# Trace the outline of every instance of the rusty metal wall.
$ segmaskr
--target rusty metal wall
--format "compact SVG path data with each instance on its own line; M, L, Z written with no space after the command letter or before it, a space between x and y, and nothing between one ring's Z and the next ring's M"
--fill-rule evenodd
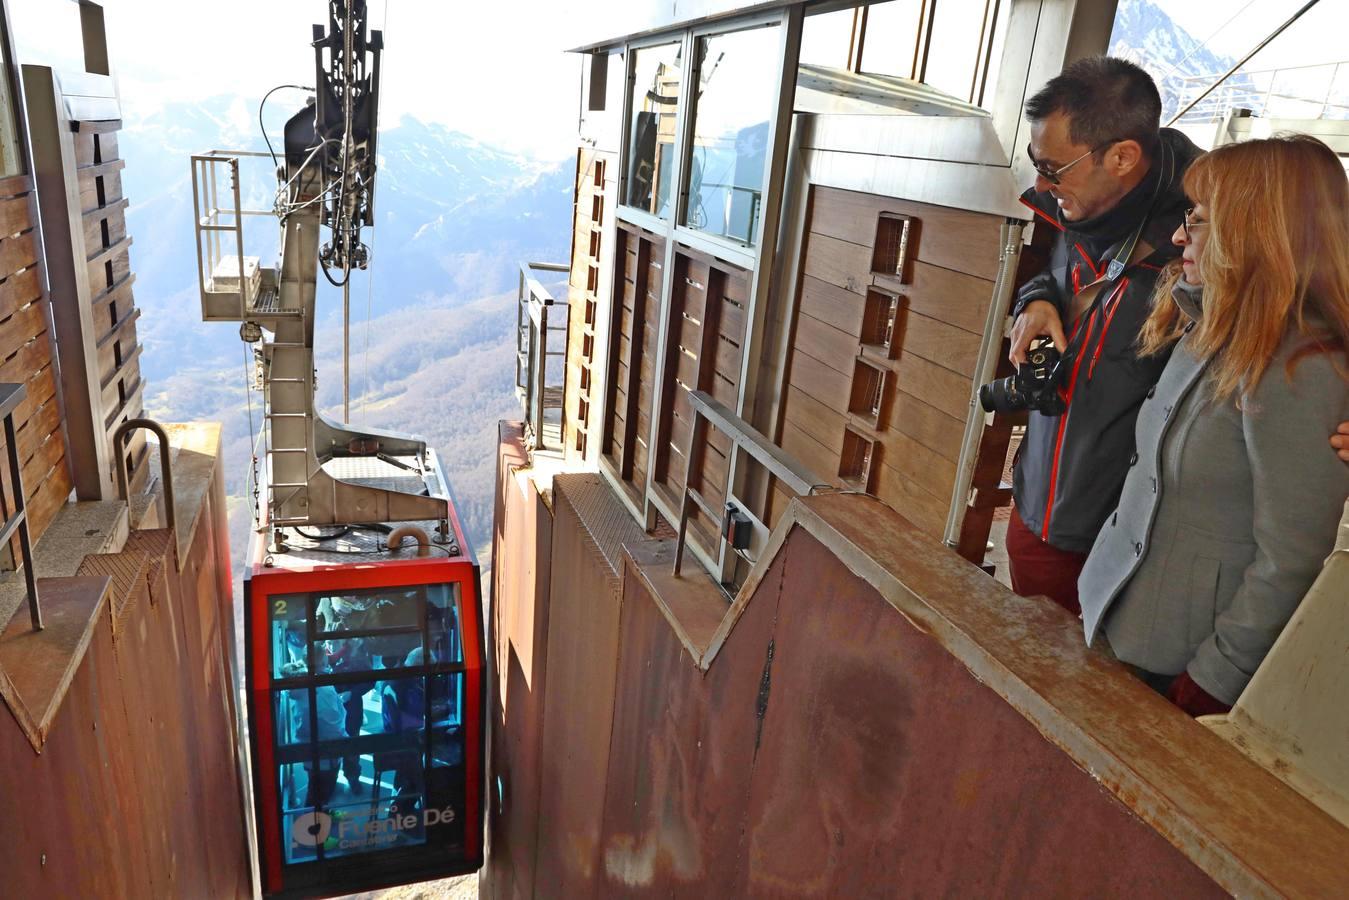
M494 579L499 673L494 761L505 786L502 808L495 817L486 894L493 897L724 896L802 896L948 893L1023 896L1064 893L1213 896L1223 893L1212 880L952 656L804 530L793 531L706 673L699 666L620 548L653 541L626 516L610 488L593 473L555 477L550 542L541 539L537 494L503 478L498 488L498 571ZM502 475L524 461L507 438L501 456Z
M109 610L104 612L39 756L8 713L0 716L0 894L16 897L246 897L251 891L233 710L231 649L228 587L228 555L220 471L217 465L181 572L170 561L163 574L128 604L115 642Z
M494 541L492 558L491 643L493 653L491 767L488 796L490 837L487 870L482 882L483 896L506 899L531 896L538 815L540 752L549 614L549 580L552 517L530 478L520 423L500 422Z
M1219 896L1217 885L1095 781L933 640L924 635L813 538L799 529L790 538L706 675L691 663L668 621L636 578L625 578L621 649L603 824L602 866L592 888L600 897L626 892L666 896L854 896L877 895L1043 896L1071 890L1080 895Z

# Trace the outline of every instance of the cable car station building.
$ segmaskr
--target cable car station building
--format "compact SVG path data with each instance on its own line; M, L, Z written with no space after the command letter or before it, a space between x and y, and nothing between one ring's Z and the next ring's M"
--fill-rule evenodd
M1195 722L1082 639L1081 623L1054 605L1014 595L999 579L1010 455L1022 423L978 408L976 388L1004 371L1010 295L1042 263L1046 236L1015 198L1033 180L1021 103L1069 61L1107 49L1116 4L1050 0L854 3L647 3L584 43L572 245L565 292L547 290L547 266L521 271L521 425L502 424L493 569L495 702L487 892L491 896L1219 896L1334 896L1349 881L1349 741L1341 687L1349 673L1341 599L1349 590L1344 542L1231 715ZM1180 123L1206 145L1279 126L1314 132L1345 153L1342 122L1281 123L1211 111ZM565 373L550 376L549 357L565 348Z
M976 388L1002 373L1010 296L1042 262L1046 238L1015 198L1032 179L1022 102L1069 61L1107 48L1116 4L1071 0L897 0L875 3L708 0L611 3L577 52L582 71L570 261L522 264L517 324L522 422L501 424L489 605L481 596L470 546L447 504L440 557L342 569L333 545L296 543L282 562L255 542L244 597L233 599L218 425L146 422L135 286L117 140L121 117L99 5L79 0L85 72L16 66L8 13L0 18L0 450L0 840L0 895L22 897L327 896L482 866L480 893L492 897L958 895L1343 896L1349 874L1349 724L1345 705L1349 522L1321 577L1230 715L1193 721L1081 639L1081 624L1054 605L1014 595L1002 582L1007 467L1023 423L978 409ZM1180 123L1204 144L1295 126L1349 154L1341 123L1234 112L1223 99ZM281 381L312 390L303 340L280 339L266 351L295 368ZM362 641L366 670L336 671L327 649ZM286 496L316 517L312 482ZM275 452L317 454L310 432ZM234 297L249 314L241 253Z

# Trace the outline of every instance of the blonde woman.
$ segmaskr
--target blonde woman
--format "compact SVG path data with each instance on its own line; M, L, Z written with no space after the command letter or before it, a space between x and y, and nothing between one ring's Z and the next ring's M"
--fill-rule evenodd
M1172 239L1184 252L1161 281L1157 300L1140 336L1142 356L1174 350L1154 392L1150 392L1136 423L1137 450L1116 511L1099 534L1078 581L1087 643L1104 636L1116 656L1192 715L1224 712L1235 702L1318 573L1333 541L1349 488L1349 467L1325 450L1327 439L1349 415L1349 186L1337 156L1319 141L1300 135L1226 145L1196 160L1183 178L1185 191L1195 204Z

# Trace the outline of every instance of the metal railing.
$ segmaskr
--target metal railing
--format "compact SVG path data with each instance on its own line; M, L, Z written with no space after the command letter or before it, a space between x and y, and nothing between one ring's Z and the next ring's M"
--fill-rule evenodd
M255 151L213 150L191 157L194 207L194 223L198 268L198 286L201 294L204 320L245 321L262 288L259 260L245 256L244 229L243 223L246 216L275 216L274 209L245 209L242 204L240 162L241 158L269 158L269 153Z
M733 485L728 484L726 509L715 511L698 490L688 484L695 473L700 472L707 444L706 429L711 425L732 441L732 457L738 452L746 452L786 488L799 497L834 489L830 485L819 482L808 468L704 391L689 391L689 397L694 416L686 456L687 472L679 510L679 520L672 572L677 576L681 571L691 505L695 505L713 521L720 523L716 552L719 571L714 572L719 582L726 583L724 575L730 554L737 554L752 564L756 560L742 550L731 547L728 537L727 517L732 512L742 516L755 535L766 536L769 530L766 524L733 498Z
M531 449L562 449L565 429L565 365L568 341L569 307L565 298L558 300L540 281L535 273L566 273L570 268L564 264L529 262L520 265L517 311L516 392L525 413L527 446Z
M1234 108L1250 109L1257 116L1309 118L1343 117L1349 106L1337 100L1336 90L1342 68L1349 63L1338 62L1252 70L1240 69L1219 84L1184 114L1181 121L1189 123L1220 121ZM1210 87L1222 77L1220 72L1197 75L1177 75L1181 108ZM1299 103L1303 107L1292 114L1280 106Z
M15 511L7 515L0 529L0 546L7 546L14 535L18 534L31 622L33 630L42 630L43 626L33 558L19 452L13 415L26 396L26 386L19 383L0 383L0 415L3 419L3 424ZM0 512L3 512L3 497L0 495Z

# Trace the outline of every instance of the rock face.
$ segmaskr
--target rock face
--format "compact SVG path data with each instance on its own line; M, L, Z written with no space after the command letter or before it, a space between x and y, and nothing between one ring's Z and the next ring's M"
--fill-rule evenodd
M1162 121L1166 122L1198 93L1235 63L1235 59L1214 53L1198 39L1173 21L1164 9L1149 0L1121 0L1118 6L1108 53L1135 62L1147 70L1157 82L1163 103ZM1226 106L1238 94L1247 106L1261 97L1249 75L1237 74L1224 84Z

